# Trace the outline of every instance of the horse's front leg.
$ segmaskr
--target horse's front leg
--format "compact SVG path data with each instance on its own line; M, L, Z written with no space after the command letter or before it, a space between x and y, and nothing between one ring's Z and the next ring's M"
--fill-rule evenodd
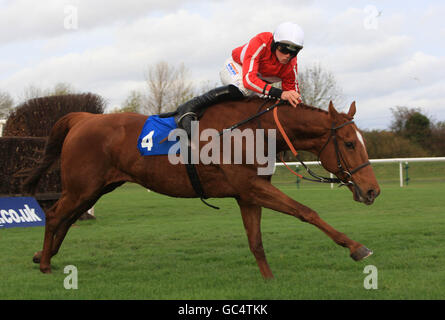
M265 279L273 278L272 272L267 262L262 242L260 223L261 225L261 207L256 205L252 205L243 201L238 199L238 203L240 207L244 226L245 228L248 239L250 249L254 256L257 262L259 268L262 275Z
M292 199L276 188L268 181L260 178L254 180L249 191L246 195L250 202L267 208L294 216L305 222L307 222L315 226L321 230L327 235L336 243L341 246L349 248L351 257L356 261L362 260L372 254L372 251L356 241L350 239L344 234L339 232L332 227L320 218L318 214L313 210L303 205Z

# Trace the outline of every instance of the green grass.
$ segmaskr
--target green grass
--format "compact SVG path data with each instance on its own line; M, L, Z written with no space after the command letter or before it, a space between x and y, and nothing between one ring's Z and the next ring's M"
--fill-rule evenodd
M413 180L409 186L402 188L390 181L382 185L382 194L371 207L353 201L349 189L336 187L332 190L326 185L304 183L300 189L285 182L277 183L286 194L316 210L325 221L351 238L364 244L374 251L374 255L361 262L354 262L349 256L348 250L338 246L318 229L289 216L269 210L263 210L262 230L264 247L276 279L264 282L249 247L236 201L232 199L209 199L211 203L222 208L218 211L209 208L196 199L176 199L150 192L136 185L128 184L103 197L95 206L96 220L79 222L71 229L59 253L52 261L53 273L48 275L41 274L37 265L31 261L34 252L41 249L43 238L43 227L5 229L0 231L0 299L285 299L445 299L445 256L442 251L445 240L444 204L445 183L431 181L425 182ZM365 290L362 284L366 276L363 272L365 265L375 265L378 270L378 290ZM63 268L72 264L78 268L78 290L66 290L63 285L66 275Z

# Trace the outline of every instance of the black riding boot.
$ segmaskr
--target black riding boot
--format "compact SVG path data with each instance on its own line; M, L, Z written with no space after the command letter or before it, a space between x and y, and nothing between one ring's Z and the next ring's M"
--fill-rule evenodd
M243 95L236 86L232 85L228 85L226 86L218 87L207 92L200 96L195 97L183 104L178 107L174 114L176 123L177 123L178 127L183 128L187 133L190 138L191 135L191 120L197 120L203 111L208 107L214 104L226 101L233 100L237 100L242 99Z

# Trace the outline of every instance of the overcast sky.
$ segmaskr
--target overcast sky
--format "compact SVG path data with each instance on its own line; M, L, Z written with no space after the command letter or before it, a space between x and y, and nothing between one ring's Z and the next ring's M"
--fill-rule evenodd
M214 84L219 83L219 69L234 48L245 43L258 32L273 31L280 22L293 21L301 25L305 32L305 48L299 55L299 68L303 69L317 63L334 74L345 95L345 105L336 106L343 111L354 99L357 103L356 123L363 129L387 129L391 120L390 108L396 106L419 107L435 120L445 121L445 1L379 0L338 0L334 1L300 0L163 0L128 0L124 1L104 0L0 0L0 91L6 91L18 102L23 95L24 88L31 85L46 89L60 82L70 83L77 91L97 93L106 99L110 109L121 105L131 90L144 90L144 74L149 66L164 60L176 66L183 62L188 69L195 86L208 82Z

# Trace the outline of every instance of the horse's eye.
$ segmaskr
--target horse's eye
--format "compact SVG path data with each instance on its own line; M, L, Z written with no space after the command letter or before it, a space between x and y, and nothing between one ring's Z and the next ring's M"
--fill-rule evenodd
M352 142L345 142L345 146L349 149L354 149L354 143Z

